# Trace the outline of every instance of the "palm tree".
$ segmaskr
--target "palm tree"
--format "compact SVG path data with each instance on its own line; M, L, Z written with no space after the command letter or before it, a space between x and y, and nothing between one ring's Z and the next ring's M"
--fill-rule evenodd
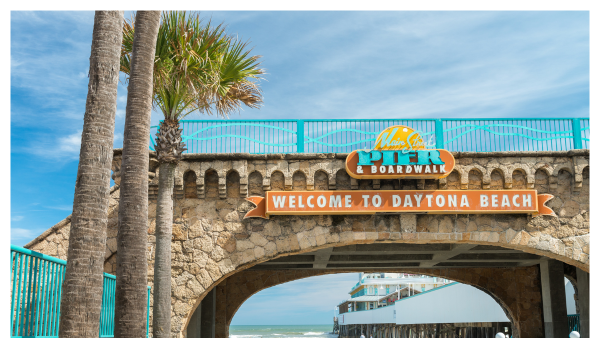
M153 71L155 50L160 18L160 11L137 11L135 24L138 28L133 36L129 78L123 146L117 243L118 250L116 271L115 322L114 337L146 338L147 268L148 189L149 142L148 137L150 127L153 92Z
M61 313L59 327L59 337L84 337L97 338L99 334L99 323L102 300L104 258L108 217L110 178L116 109L117 105L118 71L122 33L123 11L95 11L90 61L88 92L86 103L78 169L75 189L67 258L67 264L61 297Z
M164 115L164 120L160 124L156 142L156 150L159 163L159 184L156 217L156 243L154 277L153 338L170 337L171 309L171 240L172 236L174 172L182 153L186 149L181 137L180 120L192 112L209 113L215 112L222 117L241 108L242 103L251 108L258 108L263 99L260 90L255 81L264 71L259 68L258 56L249 56L250 51L246 50L247 44L225 34L222 24L215 27L210 24L202 25L198 15L189 15L185 12L167 12L163 14L157 41L154 74L154 103ZM134 26L125 22L121 71L130 74L131 37L134 33Z

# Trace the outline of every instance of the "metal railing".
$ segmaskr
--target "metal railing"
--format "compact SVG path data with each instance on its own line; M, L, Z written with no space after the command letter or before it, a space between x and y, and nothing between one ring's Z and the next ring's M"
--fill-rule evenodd
M435 148L456 151L490 152L495 151L555 151L577 149L589 149L590 126L588 118L529 118L525 119L389 119L383 120L373 119L351 120L182 120L183 141L187 146L187 153L251 153L255 154L272 153L344 153L359 149L370 149L379 133L389 126L398 125L405 125L419 132L424 139L434 144ZM150 149L154 150L157 126L152 126Z
M568 324L569 330L569 332L575 331L579 332L580 330L580 318L579 314L575 314L571 315L567 315Z
M10 337L58 337L62 284L66 267L66 261L17 246L11 245L11 316ZM100 321L99 325L100 331L99 337L114 337L114 321L116 276L104 273L104 280ZM148 287L147 314L147 333L149 328L150 294L150 287Z

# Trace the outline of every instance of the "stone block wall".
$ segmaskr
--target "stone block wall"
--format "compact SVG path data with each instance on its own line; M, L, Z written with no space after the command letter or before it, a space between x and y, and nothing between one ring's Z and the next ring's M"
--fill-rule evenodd
M447 178L439 180L357 180L348 176L344 168L345 154L283 154L260 155L238 154L188 154L176 169L172 257L173 313L172 326L174 336L181 336L193 311L207 292L227 278L251 266L274 258L336 246L379 242L400 243L462 243L495 245L554 258L589 272L589 151L504 153L454 153L457 165ZM401 215L324 216L279 216L268 219L243 219L244 214L254 206L243 198L249 195L262 195L269 190L331 190L335 189L534 189L557 196L548 203L559 217L544 216L533 218L527 215L419 215L412 217ZM69 217L26 245L30 249L65 259L70 221ZM151 286L153 280L154 236L158 175L156 161L151 157L149 180L148 279ZM111 196L105 268L106 272L114 273L118 211L118 186L114 187ZM119 180L120 154L117 150L113 167L115 183Z

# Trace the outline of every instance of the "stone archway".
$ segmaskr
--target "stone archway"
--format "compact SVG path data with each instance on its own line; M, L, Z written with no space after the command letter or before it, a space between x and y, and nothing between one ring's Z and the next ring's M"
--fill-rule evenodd
M455 171L446 178L438 180L397 180L389 182L377 180L358 180L345 176L343 169L346 154L280 154L260 155L238 154L202 154L186 155L176 170L172 263L174 310L172 326L174 336L181 336L191 313L207 292L231 276L259 264L275 259L327 248L359 244L385 243L475 245L489 245L511 249L559 260L589 273L589 151L562 152L476 153L455 153L456 163ZM486 190L493 186L511 190L516 186L548 192L557 196L547 204L558 214L558 219L547 216L533 218L525 215L408 215L340 216L278 216L268 220L242 218L254 206L244 199L249 190L256 194L273 189L292 190L299 187L309 190L360 189L443 189L468 189L469 185ZM65 259L70 222L66 219L50 229L26 246L30 249ZM116 185L111 194L105 269L110 273L116 256L116 233L118 214L119 189ZM151 158L148 249L149 268L153 266L155 194L159 175L155 160ZM120 152L116 150L114 161L116 184L120 165ZM196 195L192 193L192 171L196 178ZM435 263L420 268L438 269ZM153 271L149 269L149 284L152 285Z
M543 337L541 298L535 296L539 291L539 270L535 266L525 268L508 268L504 269L490 268L444 269L406 269L396 270L382 269L377 271L386 272L397 272L422 274L450 279L476 287L489 295L502 307L513 326L514 337ZM304 278L328 274L348 272L358 272L354 270L299 270L295 271L269 270L245 270L228 278L216 286L217 307L216 312L216 338L225 338L229 336L229 326L235 314L243 302L258 292L273 286ZM512 276L510 278L502 277L504 274Z

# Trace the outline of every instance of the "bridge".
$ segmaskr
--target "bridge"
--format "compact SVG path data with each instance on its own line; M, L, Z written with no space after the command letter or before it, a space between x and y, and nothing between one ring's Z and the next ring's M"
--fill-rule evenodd
M297 279L334 273L371 271L415 273L441 277L475 286L489 294L503 308L511 322L514 337L566 337L568 328L563 277L570 279L577 290L582 337L589 337L589 262L590 256L589 217L589 119L516 119L512 120L446 120L200 121L183 123L188 152L176 170L172 251L173 297L172 332L174 337L228 337L229 323L243 302L260 290ZM282 192L397 191L479 191L534 192L554 196L546 205L556 214L535 217L530 213L453 213L435 214L427 212L319 215L272 215L268 218L243 218L256 206L245 198ZM449 175L440 179L358 179L349 175L345 165L349 152L371 147L378 133L392 125L405 125L417 130L437 148L449 150L456 162ZM118 252L116 247L121 150L114 149L113 177L104 272L114 274ZM65 260L70 222L68 217L27 244L26 248ZM153 279L154 227L159 172L155 154L151 152L149 167L149 197L148 258L150 287Z

